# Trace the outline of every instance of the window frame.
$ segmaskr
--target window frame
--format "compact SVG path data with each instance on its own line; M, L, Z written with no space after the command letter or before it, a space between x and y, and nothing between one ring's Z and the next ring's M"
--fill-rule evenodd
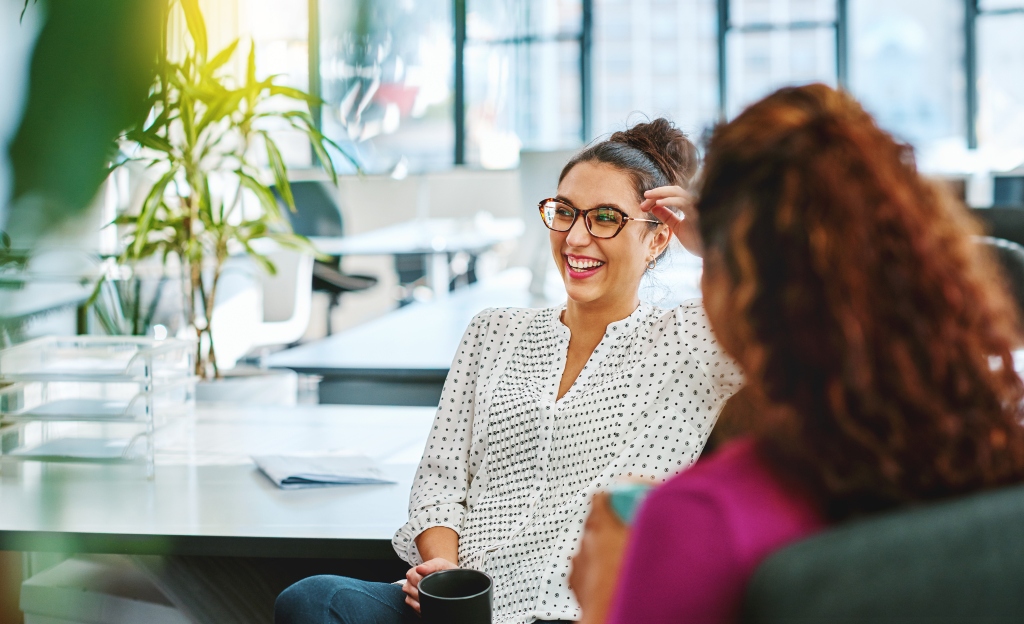
M732 0L717 0L718 29L717 34L718 76L718 96L720 121L727 120L728 100L728 73L727 42L729 33L756 33L778 31L791 31L826 28L834 28L836 45L835 55L837 84L842 88L846 88L848 83L848 0L836 0L835 20L825 20L813 21L803 20L780 23L766 22L754 22L741 25L732 24L730 7Z
M966 122L967 148L973 150L978 148L978 139L977 126L979 111L978 68L978 40L977 35L978 21L980 17L998 17L1010 15L1024 15L1024 2L1019 6L985 10L981 8L980 0L965 0L964 38L965 44L964 66L966 82Z
M579 34L557 33L553 34L472 40L467 38L466 29L467 0L452 0L455 29L454 37L455 49L454 85L455 113L455 142L454 165L466 165L466 134L465 101L466 97L464 52L468 42L474 45L492 46L509 45L516 46L540 43L554 43L577 42L580 49L580 81L581 123L580 142L585 143L591 136L592 107L591 100L592 68L591 59L593 16L593 0L581 0L582 10L580 29Z
M730 22L730 0L717 0L717 16L718 108L721 122L727 119L728 92L727 37L730 32L759 32L834 27L836 46L836 75L838 86L848 88L848 56L849 50L848 7L850 0L836 0L835 20L799 21L784 23L759 22L737 25ZM592 98L593 77L592 58L593 32L593 0L583 0L580 34L571 36L561 35L530 36L474 42L474 44L516 45L546 42L578 41L580 52L581 143L585 143L592 138L593 103ZM977 31L979 18L1024 14L1024 6L982 10L980 0L964 0L964 64L966 83L966 140L968 149L978 149L977 123L979 111L978 90L978 50ZM466 165L466 124L464 51L467 43L466 26L467 0L452 0L454 23L454 107L455 142L453 166ZM319 0L309 0L309 92L317 97L321 95L319 36ZM314 120L319 128L322 118L319 104L311 107Z

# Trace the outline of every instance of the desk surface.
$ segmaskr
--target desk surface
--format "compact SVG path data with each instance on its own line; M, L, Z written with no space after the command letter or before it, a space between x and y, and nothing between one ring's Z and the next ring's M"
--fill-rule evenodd
M408 494L435 410L416 407L307 406L263 408L228 407L198 407L195 419L185 419L158 441L156 475L149 481L136 467L25 463L0 473L0 550L228 556L387 559L395 557L389 542L394 531L406 520ZM391 485L346 486L282 491L259 472L248 456L255 454L322 453L334 450L350 450L373 456L398 483Z
M346 331L312 343L273 354L267 360L268 366L328 377L346 374L377 377L383 379L401 377L440 378L443 382L464 332L474 316L488 307L524 307L549 305L564 300L564 288L559 296L556 288L549 288L549 297L542 300L532 297L528 291L530 275L526 269L510 269L496 276L453 292L445 299L406 306L379 318Z
M518 238L524 231L524 222L517 218L495 218L487 216L470 219L432 219L412 220L361 234L342 237L310 237L310 241L320 252L330 255L376 255L429 254L445 252L473 251L487 249L499 243Z

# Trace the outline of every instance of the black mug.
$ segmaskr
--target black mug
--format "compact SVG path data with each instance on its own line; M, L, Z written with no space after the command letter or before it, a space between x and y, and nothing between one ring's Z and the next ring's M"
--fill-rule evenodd
M492 624L492 615L493 583L491 577L480 571L469 569L449 569L432 573L420 580L418 588L422 619L425 624Z

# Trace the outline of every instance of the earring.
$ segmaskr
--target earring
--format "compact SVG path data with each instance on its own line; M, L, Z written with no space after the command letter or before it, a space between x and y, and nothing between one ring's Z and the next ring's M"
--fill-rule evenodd
M653 258L653 259L649 261L647 265L648 269L652 269L656 268L657 264L657 258Z

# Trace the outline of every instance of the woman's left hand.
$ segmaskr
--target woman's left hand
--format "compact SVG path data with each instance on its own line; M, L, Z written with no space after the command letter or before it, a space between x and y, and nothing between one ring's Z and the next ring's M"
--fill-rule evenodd
M611 507L608 493L598 492L594 497L587 520L579 552L573 559L571 564L570 585L582 609L582 617L578 624L603 624L607 618L629 536L629 528L620 520Z
M663 186L645 192L645 199L640 205L641 210L651 213L665 223L685 248L691 253L699 257L704 253L698 225L699 217L696 208L696 195L678 186Z

